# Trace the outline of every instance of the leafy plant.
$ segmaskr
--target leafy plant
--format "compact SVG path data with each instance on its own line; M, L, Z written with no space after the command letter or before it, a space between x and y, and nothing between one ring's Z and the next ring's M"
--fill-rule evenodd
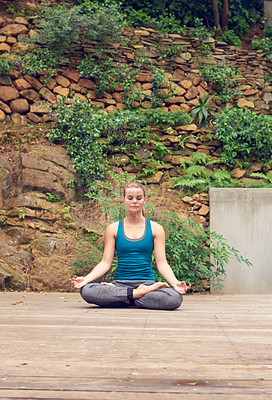
M189 30L188 35L190 37L197 39L201 42L205 41L214 36L214 32L209 30L203 23L203 21L199 18L195 18L194 25L194 27Z
M45 82L49 80L50 77L54 76L57 72L57 65L59 61L59 57L50 51L49 49L36 47L38 48L32 48L29 52L25 52L19 56L23 73L28 75L35 76L39 74L44 73L45 78Z
M239 180L233 179L231 176L230 172L220 169L212 170L207 168L207 166L211 166L213 164L218 163L218 160L212 160L212 157L207 155L203 153L192 153L192 158L182 162L181 165L184 169L184 174L175 178L173 183L173 187L184 190L188 193L191 194L195 193L199 191L207 192L212 187L230 187L239 186L240 184Z
M258 50L262 50L267 54L267 58L270 60L272 60L272 48L271 37L269 37L259 38L259 37L255 35L252 40L251 44L251 48L254 49Z
M26 214L23 210L17 207L14 208L19 212L18 218L19 216L19 219L24 219Z
M223 143L223 149L221 154L221 158L223 162L230 166L236 166L234 165L244 162L249 163L255 160L270 164L272 163L272 117L268 115L255 114L250 110L246 109L240 110L236 108L231 109L224 109L219 115L215 128L216 132L215 137Z
M177 279L191 283L194 291L202 291L206 281L209 280L212 286L216 289L222 289L222 278L225 274L224 266L228 261L230 257L234 257L240 262L244 262L248 267L252 265L249 260L242 257L237 250L227 244L226 239L221 235L215 232L206 232L203 228L190 218L187 221L181 220L176 212L164 212L160 217L159 222L164 226L166 233L166 238L165 242L167 258ZM156 269L156 280L163 281L163 279Z
M60 196L58 195L47 192L46 195L46 199L51 202L60 202L61 200Z
M190 123L190 117L185 111L181 110L179 110L171 112L167 112L159 108L154 108L156 109L152 109L142 110L141 113L143 117L147 124L153 124L157 126L158 128L162 128L164 129L170 127L182 126L186 125Z
M197 99L199 104L194 106L191 110L191 114L193 118L196 118L199 125L201 126L202 122L205 123L210 119L213 118L212 111L216 110L218 107L212 104L211 103L212 100L214 96L209 96L205 93L203 97L197 96ZM189 103L192 104L194 103Z
M11 54L7 56L0 55L0 74L6 75L10 73L9 72L13 70L17 67L19 63L18 59L13 56Z
M241 46L241 41L239 37L235 34L233 30L228 30L224 32L223 32L221 36L220 35L220 40L221 40L227 43L227 44L237 46L235 47L240 48Z
M258 172L250 174L250 178L260 179L259 180L258 182L247 182L247 187L254 188L271 188L272 186L272 171L269 171L267 174Z
M203 66L199 69L199 73L202 78L211 84L212 89L214 89L218 94L217 98L223 103L227 102L234 97L240 93L240 91L232 88L233 84L237 84L237 78L241 73L237 67L229 67L225 65L225 61L223 60L221 65L213 65L207 64Z

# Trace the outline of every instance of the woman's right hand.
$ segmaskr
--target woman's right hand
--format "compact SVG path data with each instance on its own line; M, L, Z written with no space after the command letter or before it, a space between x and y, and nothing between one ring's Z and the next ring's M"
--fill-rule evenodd
M75 288L79 289L86 285L88 282L86 278L84 277L76 277L78 278L73 278L68 281L75 287L73 288Z

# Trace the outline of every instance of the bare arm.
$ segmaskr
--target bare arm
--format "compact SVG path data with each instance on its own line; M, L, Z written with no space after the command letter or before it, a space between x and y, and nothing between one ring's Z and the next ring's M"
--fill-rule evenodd
M104 251L102 259L93 269L89 274L84 277L79 277L70 279L71 284L76 288L80 288L89 283L99 278L105 274L109 270L111 266L114 254L116 234L117 230L117 226L115 222L107 227L105 234L105 240Z
M154 250L156 262L158 270L164 279L177 291L181 294L185 294L187 290L191 288L191 285L187 286L184 281L180 282L175 276L172 269L169 265L166 258L165 249L165 234L164 230L161 225L160 225L152 221L152 229L154 240Z

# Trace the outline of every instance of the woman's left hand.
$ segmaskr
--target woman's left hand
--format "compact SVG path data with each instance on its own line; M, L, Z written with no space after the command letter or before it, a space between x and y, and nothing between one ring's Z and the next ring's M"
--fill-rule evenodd
M173 287L177 292L181 294L185 294L191 287L191 284L188 285L188 287L184 281L180 281L182 282L177 282Z

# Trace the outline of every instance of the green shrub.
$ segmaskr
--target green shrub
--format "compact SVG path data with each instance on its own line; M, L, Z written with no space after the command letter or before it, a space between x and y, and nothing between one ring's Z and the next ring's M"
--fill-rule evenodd
M158 28L158 23L155 19L151 18L151 16L144 11L142 10L137 10L130 8L126 8L125 11L127 24L131 25L134 27L141 27L152 28L157 30Z
M228 31L223 32L219 39L225 42L230 45L236 46L238 48L242 47L241 46L241 41L239 37L235 34L233 30L226 30Z
M267 55L268 60L272 60L272 42L270 37L265 37L260 39L259 37L255 35L251 43L251 48L253 49L260 50L264 51Z
M208 192L210 188L217 187L233 187L241 185L239 180L233 179L228 171L220 169L212 170L206 167L219 162L219 160L213 161L211 156L209 156L203 153L192 153L192 159L189 159L181 163L181 165L184 169L184 174L174 179L173 187L184 190L187 193L191 195L199 191Z
M163 129L170 127L183 126L189 124L191 120L190 116L184 111L183 110L179 110L172 112L167 112L159 108L154 108L156 109L152 109L142 110L141 112L143 116L143 117L147 124L153 124L157 126L159 128L165 128Z
M222 65L218 65L212 64L214 65L207 64L203 66L199 69L199 73L202 78L207 81L218 94L217 98L223 103L227 102L238 94L240 94L240 91L234 88L234 89L230 86L237 83L236 79L241 73L237 67L230 67L226 66L224 61L222 61Z
M215 135L223 144L223 150L221 154L221 158L228 166L234 166L239 163L244 163L248 164L255 160L270 164L272 163L272 116L266 115L256 114L250 110L246 109L240 110L236 108L224 109L220 114L215 127L216 132Z
M0 55L0 74L6 75L10 73L9 72L13 70L17 67L19 63L18 59L11 56L12 55L6 56Z
M54 53L52 53L49 49L36 47L31 50L20 55L21 66L23 73L28 75L35 76L39 74L44 73L46 80L53 76L57 73L57 66L59 62L59 56Z
M196 18L194 22L194 27L189 30L188 35L190 37L197 39L201 42L205 41L214 36L214 32L209 30L203 23L203 22L200 18Z
M176 212L164 212L160 217L159 221L163 226L166 232L165 246L166 248L167 259L177 279L192 284L193 291L201 291L207 279L213 288L218 289L223 289L222 278L225 274L224 266L228 261L230 257L234 257L240 262L245 262L248 266L252 265L248 260L239 255L238 251L228 245L225 238L221 235L211 231L206 232L203 228L190 218L185 221L180 218ZM156 280L161 281L163 280L156 269Z

